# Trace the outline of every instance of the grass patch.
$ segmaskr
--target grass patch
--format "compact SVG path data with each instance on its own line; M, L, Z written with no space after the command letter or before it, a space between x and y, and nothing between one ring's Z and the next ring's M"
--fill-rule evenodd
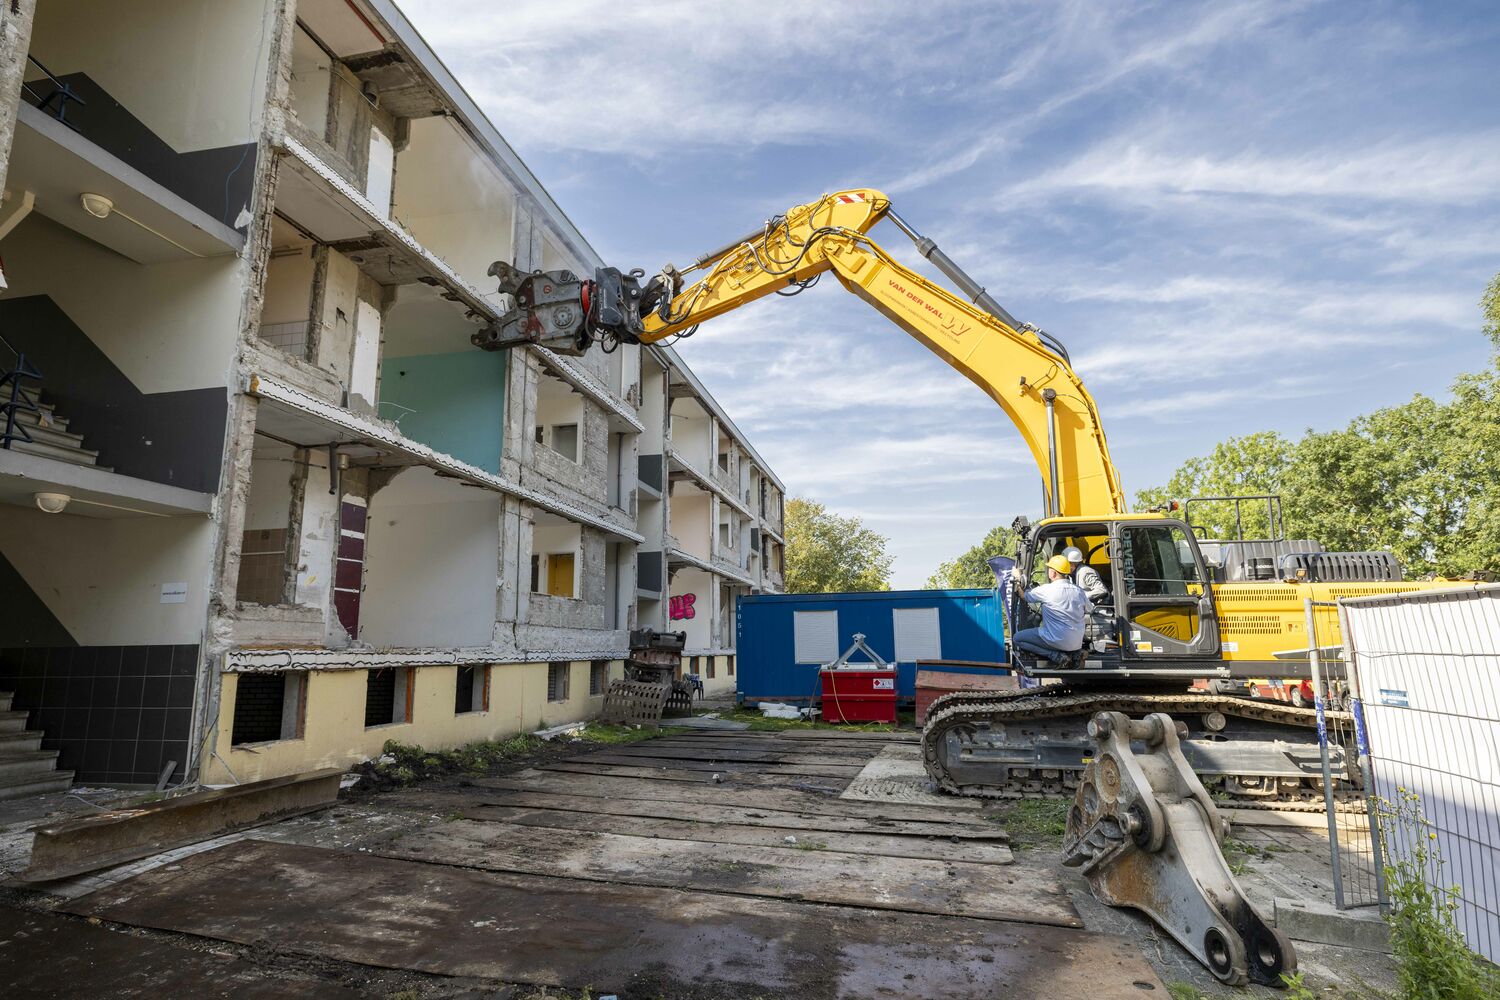
M673 730L667 722L660 728L637 728L623 725L611 724L590 723L575 735L585 741L604 744L626 744L644 741L681 732L680 728Z
M649 729L591 723L569 737L562 737L550 743L530 734L519 734L502 740L480 741L449 750L427 750L420 746L389 740L382 746L382 756L358 767L371 781L377 790L409 787L427 778L449 775L483 775L491 772L494 768L522 760L542 752L544 747L565 745L572 738L605 745L634 743L665 735L671 730Z
M997 813L989 814L992 820L1003 825L1010 836L1011 847L1023 849L1059 849L1066 829L1067 814L1072 802L1061 799L1020 799L1012 802Z
M435 751L394 740L387 740L382 748L382 756L359 767L378 788L408 787L426 778L442 775L463 774L477 775L486 773L493 766L526 757L536 751L543 741L527 734L496 741L483 741L444 751Z
M1174 981L1167 984L1167 990L1172 1000L1206 1000L1207 995L1195 985L1184 981Z

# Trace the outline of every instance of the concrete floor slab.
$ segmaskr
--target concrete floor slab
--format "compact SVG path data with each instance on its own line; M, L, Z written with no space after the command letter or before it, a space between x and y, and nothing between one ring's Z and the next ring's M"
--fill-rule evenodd
M277 1000L294 998L352 1000L360 994L332 983L312 979L268 976L262 967L236 958L210 954L99 926L84 919L0 906L0 980L6 1000L36 1000L86 997L107 1000L114 998L181 997L233 1000Z
M702 829L703 840L662 840L648 836L462 820L433 825L372 849L379 855L433 863L462 865L488 870L778 898L908 912L1081 927L1076 910L1052 874L1029 868L959 861L857 854L839 850L801 848L785 843L775 846L723 843L712 827Z
M280 947L369 965L579 988L631 997L684 996L723 998L794 996L807 1000L877 997L989 1000L996 998L1138 1000L1144 991L1165 997L1165 987L1135 948L1118 938L1063 928L808 905L769 899L504 874L260 841L245 841L190 858L171 876L156 870L69 904L69 912L237 942L276 941Z

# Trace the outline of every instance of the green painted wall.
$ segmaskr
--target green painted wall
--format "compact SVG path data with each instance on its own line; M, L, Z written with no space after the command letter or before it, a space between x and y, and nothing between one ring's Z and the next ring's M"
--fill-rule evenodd
M505 395L506 353L476 351L384 359L380 392L380 416L398 421L404 435L485 470L498 473L502 447Z

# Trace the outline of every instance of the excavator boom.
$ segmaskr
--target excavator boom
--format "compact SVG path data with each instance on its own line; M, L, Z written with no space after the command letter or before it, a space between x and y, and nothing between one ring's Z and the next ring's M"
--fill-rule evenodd
M476 334L475 344L492 350L524 342L581 352L595 339L650 344L690 335L697 325L772 293L797 294L827 272L983 390L1013 421L1041 472L1050 516L1104 516L1126 512L1124 493L1110 456L1096 405L1071 366L1061 344L1033 327L1018 323L937 247L891 211L889 200L877 190L856 189L825 196L767 221L761 229L699 258L683 273L669 267L643 285L640 276L601 268L591 283L565 273L521 275L502 263L491 268L504 290L516 295L520 309L502 326ZM914 240L919 251L980 303L975 305L896 261L866 233L883 218L889 218ZM685 277L704 272L688 285Z

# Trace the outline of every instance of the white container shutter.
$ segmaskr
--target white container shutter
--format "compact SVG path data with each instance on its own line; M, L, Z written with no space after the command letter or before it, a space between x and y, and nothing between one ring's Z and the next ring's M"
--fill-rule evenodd
M938 608L897 608L892 610L895 641L895 659L899 662L929 661L941 659L939 621Z
M837 611L794 611L794 661L799 664L823 664L837 659L840 653L838 641Z

